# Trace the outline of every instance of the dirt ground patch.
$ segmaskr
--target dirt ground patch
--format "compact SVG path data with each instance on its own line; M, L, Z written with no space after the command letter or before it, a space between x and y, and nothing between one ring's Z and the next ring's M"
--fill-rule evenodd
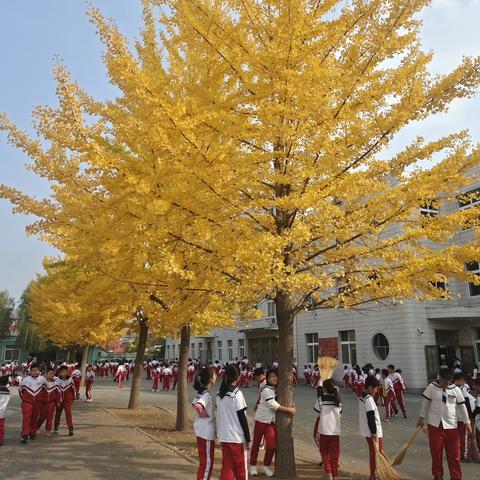
M144 406L136 410L112 408L107 410L118 416L132 426L138 427L163 443L168 445L173 448L197 461L197 451L192 422L190 422L186 431L182 432L175 431L175 418L172 413L163 408L155 406ZM302 459L297 459L297 470L298 478L304 480L318 480L328 478L323 472L322 467L317 463L309 462ZM215 449L215 462L213 478L218 478L221 466L221 449L218 444ZM339 480L362 480L369 477L349 472L340 472ZM263 450L259 455L259 466L263 457ZM260 474L259 478L266 478Z

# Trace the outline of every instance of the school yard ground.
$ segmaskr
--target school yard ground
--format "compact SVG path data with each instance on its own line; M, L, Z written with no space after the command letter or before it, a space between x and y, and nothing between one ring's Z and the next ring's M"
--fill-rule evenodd
M5 480L95 480L100 479L107 480L160 479L191 480L195 478L196 465L193 433L178 434L170 431L176 404L175 392L150 392L150 383L143 379L142 392L142 410L133 414L124 410L128 402L129 388L119 391L111 379L98 379L94 387L94 402L86 403L82 399L74 404L75 436L68 437L66 428L60 426L60 435L47 438L43 435L26 445L19 444L21 417L20 404L16 388L12 388L12 400L7 411L5 445L0 448L0 479ZM318 465L319 455L312 438L314 419L313 407L315 400L315 390L309 387L297 386L295 392L297 411L294 429L300 479L326 479ZM341 480L363 480L368 471L366 442L357 435L358 416L357 403L350 391L342 391L343 412L342 417L342 438L340 464L342 471ZM421 397L407 394L408 419L397 418L384 426L384 444L386 452L393 457L414 430ZM404 479L423 480L431 479L427 436L420 434L399 470ZM480 464L462 464L464 480L480 480ZM243 390L251 415L258 391L255 387ZM212 478L218 478L218 464ZM221 455L218 448L216 454L219 460ZM446 469L445 478L450 478ZM261 450L259 460L264 455Z

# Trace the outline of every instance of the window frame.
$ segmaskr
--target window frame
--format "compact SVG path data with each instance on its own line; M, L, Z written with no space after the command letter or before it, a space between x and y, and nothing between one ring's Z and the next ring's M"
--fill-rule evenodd
M466 264L465 265L466 271L476 276L480 276L480 261L473 261ZM480 296L480 286L476 285L472 282L468 282L469 296L471 297L475 297ZM476 268L469 268L469 265L475 265L476 263Z
M4 355L4 361L9 362L16 361L18 362L20 358L21 349L16 347L14 347L6 346L4 350L3 357ZM15 359L13 355L10 355L10 358L7 357L7 353L8 351L13 352L17 351L18 352L16 356L16 358Z
M347 364L353 365L357 364L357 350L356 333L355 329L346 330L338 331L338 335L340 346L340 350L342 358L342 363ZM348 354L348 360L344 354L344 346ZM342 339L342 334L346 334L347 340Z
M310 333L306 333L305 336L306 353L307 363L316 363L318 358L319 350L319 341L318 332L314 332Z
M228 360L229 362L233 360L233 340L227 340L227 352Z
M390 342L387 336L382 332L377 332L372 338L372 347L374 354L377 359L381 361L385 361L388 357L390 353ZM386 346L382 346L378 345L375 344L375 340L380 337L381 335L386 341ZM384 357L381 355L379 349L381 348L386 349L386 353Z
M217 340L217 358L220 362L223 361L223 343L221 340Z

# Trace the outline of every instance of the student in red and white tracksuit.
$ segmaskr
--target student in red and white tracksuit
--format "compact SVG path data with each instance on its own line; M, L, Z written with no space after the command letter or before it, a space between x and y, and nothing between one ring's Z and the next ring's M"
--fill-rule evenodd
M178 377L178 364L173 364L172 369L172 374L173 384L172 389L175 390L177 385Z
M334 480L338 480L340 445L341 423L340 417L341 411L341 400L339 392L333 379L328 379L323 382L322 393L317 399L314 408L318 415L314 428L314 440L319 448L325 473L330 476Z
M407 416L404 399L404 391L405 389L403 379L400 373L396 372L394 365L388 365L387 368L389 372L389 377L393 385L394 390L395 394L395 399L393 403L393 410L398 411L396 406L396 402L398 402L398 406L401 410L405 419Z
M393 419L393 403L395 399L395 394L392 381L389 376L389 373L387 369L383 369L382 372L381 392L385 407L385 422L389 422L392 417Z
M82 377L82 373L78 365L77 365L73 371L71 375L72 380L74 384L76 393L76 400L80 399L80 388Z
M344 365L343 384L344 388L349 388L351 385L351 381L350 383L351 378L351 374L350 369L347 365Z
M170 383L172 375L172 369L168 366L163 369L162 376L163 380L162 382L163 388L162 386L163 391L169 391L170 389Z
M214 404L210 394L210 390L216 382L216 369L213 367L203 367L198 374L194 384L197 393L191 404L195 409L194 432L196 436L199 459L199 467L197 473L197 480L208 480L211 478L214 462L215 440L215 425Z
M187 382L193 382L195 373L195 367L192 362L190 362L187 367Z
M76 397L76 390L72 378L68 376L68 367L62 366L59 372L59 376L56 381L57 386L60 393L60 402L57 406L55 413L54 433L58 435L58 429L60 422L62 411L65 411L66 422L69 429L69 436L72 436L74 428L72 414L72 406L73 402Z
M56 381L55 372L55 368L49 368L46 373L46 394L44 403L43 403L41 415L38 422L38 428L39 430L44 421L46 422L45 430L47 435L51 435L51 431L56 407L60 402L60 393Z
M8 386L8 381L9 377L5 375L5 376L0 377L0 446L3 446L4 442L5 422L5 417L6 409L11 398L11 395Z
M277 411L295 415L296 411L295 407L286 407L279 404L276 399L276 393L275 389L278 383L278 376L276 371L272 369L266 373L266 383L260 392L259 400L256 406L253 440L250 458L250 472L253 477L258 474L256 466L260 446L264 437L265 441L265 452L263 472L266 476L271 477L274 473L270 467L276 450L276 433L275 420Z
M157 392L159 388L159 385L162 374L162 370L160 366L154 368L152 373L153 377L152 386L152 392Z
M118 388L122 390L125 386L126 374L126 367L122 364L120 364L116 370L115 377L118 383Z
M85 390L86 400L87 402L91 402L93 400L92 391L93 384L95 380L95 374L92 367L89 365L87 368L85 376Z
M303 374L304 376L305 386L310 385L311 381L311 369L307 366L309 365L304 365L304 369Z
M219 392L216 397L216 414L217 436L222 445L222 464L220 480L248 480L248 465L247 456L250 445L250 434L246 414L247 406L242 392L238 387L240 379L240 372L238 366L233 364L228 366L221 386Z
M317 365L315 365L311 375L311 384L312 388L317 388L320 384L321 377L320 376L320 372Z
M370 472L370 480L376 480L376 469L375 446L375 442L378 442L378 450L383 453L382 435L383 436L381 421L379 412L374 400L374 397L380 385L376 377L370 376L365 381L365 391L358 397L359 409L359 432L361 436L365 437L369 448Z
M441 369L438 376L438 381L430 383L423 393L423 399L417 426L424 427L424 418L428 417L428 430L431 456L432 460L432 473L435 479L442 479L444 474L443 467L443 451L445 449L451 480L462 480L462 474L460 464L460 444L457 425L457 421L463 421L467 432L471 434L472 430L463 395L458 387L450 384L452 379L452 372L448 369Z
M30 375L24 378L21 382L19 388L19 392L22 402L22 421L21 442L26 444L29 438L35 440L38 428L38 421L41 414L42 408L46 395L46 381L44 377L40 375L40 366L33 362L30 366Z

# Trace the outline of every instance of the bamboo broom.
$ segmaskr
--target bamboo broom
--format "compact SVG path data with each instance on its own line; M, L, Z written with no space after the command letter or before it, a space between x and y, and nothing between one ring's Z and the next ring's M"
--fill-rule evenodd
M419 425L413 433L408 441L404 444L400 450L396 455L393 460L391 464L394 466L395 465L401 465L406 455L407 450L408 450L413 443L419 431L423 429Z
M401 478L398 473L393 467L390 460L379 451L378 441L374 441L375 449L375 458L377 475L380 480L400 480Z
M338 361L336 358L328 357L318 357L317 362L322 380L326 380L327 379L332 378L333 373L338 365Z

